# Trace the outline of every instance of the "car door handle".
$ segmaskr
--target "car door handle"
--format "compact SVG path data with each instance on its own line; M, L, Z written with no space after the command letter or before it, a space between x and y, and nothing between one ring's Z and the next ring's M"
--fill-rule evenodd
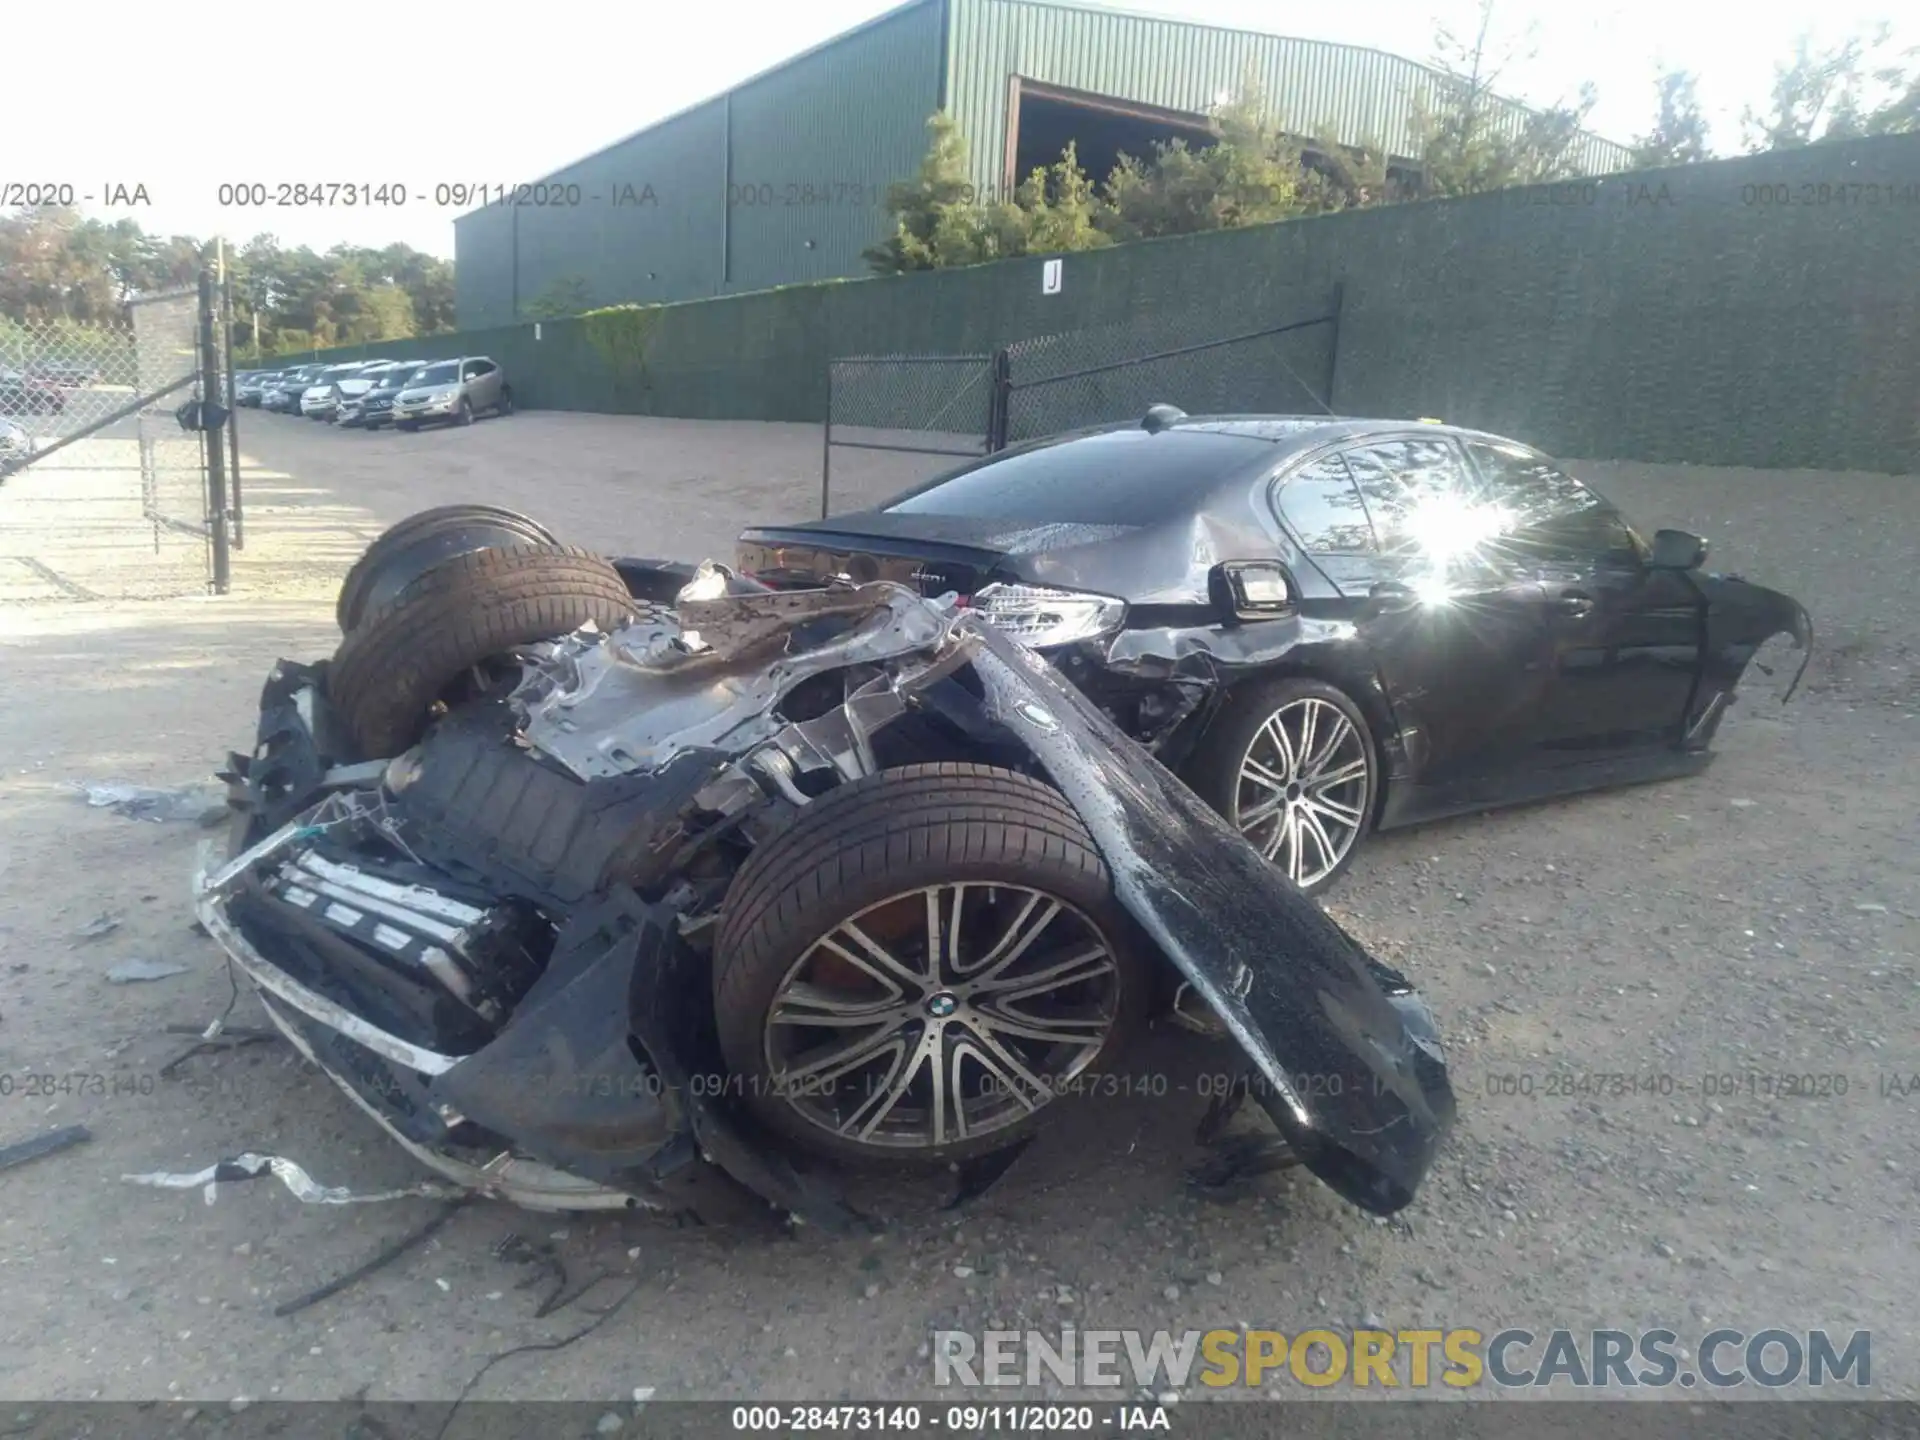
M1594 612L1595 604L1592 596L1582 591L1568 590L1559 593L1552 602L1555 613L1568 618L1583 618Z

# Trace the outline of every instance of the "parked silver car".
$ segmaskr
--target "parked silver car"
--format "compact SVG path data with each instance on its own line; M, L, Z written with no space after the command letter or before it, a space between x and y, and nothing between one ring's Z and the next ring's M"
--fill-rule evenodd
M439 421L468 424L479 414L489 412L505 415L511 412L513 402L511 389L499 364L486 357L464 357L427 364L394 399L393 418L398 430L414 430L424 423Z

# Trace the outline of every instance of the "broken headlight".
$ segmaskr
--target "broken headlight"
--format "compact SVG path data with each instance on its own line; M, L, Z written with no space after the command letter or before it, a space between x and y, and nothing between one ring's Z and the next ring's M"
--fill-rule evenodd
M972 607L1011 637L1030 647L1041 648L1101 637L1119 629L1126 609L1124 600L1105 595L1015 583L994 583L981 588L972 598Z

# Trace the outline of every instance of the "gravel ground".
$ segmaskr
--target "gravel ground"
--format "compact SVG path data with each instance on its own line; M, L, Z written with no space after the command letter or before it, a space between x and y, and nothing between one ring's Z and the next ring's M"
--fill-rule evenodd
M1370 1220L1309 1179L1269 1177L1235 1203L1199 1201L1184 1188L1201 1083L1225 1058L1191 1036L1154 1035L1129 1073L1167 1076L1165 1095L1088 1101L968 1211L943 1214L921 1189L880 1197L891 1227L871 1241L678 1229L645 1217L559 1218L470 1205L426 1245L335 1299L282 1319L271 1308L353 1267L430 1216L432 1201L304 1207L272 1181L224 1188L218 1199L125 1185L126 1172L197 1169L246 1148L294 1156L322 1182L372 1190L420 1179L414 1165L323 1079L274 1043L163 1068L231 998L216 948L191 930L184 885L200 830L88 809L65 781L188 782L250 738L256 693L271 660L327 652L333 585L363 542L402 514L461 497L523 506L575 542L655 554L727 553L735 526L817 505L818 429L527 413L456 432L366 436L247 416L249 524L233 597L113 604L0 592L0 636L10 676L0 727L0 1141L84 1121L93 1143L0 1176L0 1395L9 1398L448 1398L497 1350L567 1335L632 1287L620 1314L575 1346L496 1365L475 1398L739 1397L813 1399L931 1394L927 1339L933 1328L1307 1326L1672 1327L1686 1346L1712 1325L1873 1330L1873 1394L1916 1396L1915 1099L1882 1093L1920 1068L1914 631L1906 584L1920 529L1910 478L1597 464L1580 468L1646 524L1684 523L1714 538L1714 562L1801 594L1822 630L1806 691L1784 710L1749 698L1725 723L1717 765L1699 778L1441 824L1371 844L1327 907L1428 993L1447 1036L1462 1120L1415 1206L1389 1224ZM508 1233L551 1244L585 1298L537 1318L544 1282L494 1252ZM1652 1094L1548 1093L1549 1076L1654 1076ZM899 461L858 455L839 471L852 495L910 477ZM1774 1074L1846 1075L1847 1093L1814 1099L1767 1094ZM181 963L187 972L148 984L108 984L108 968L137 957ZM14 515L8 553L35 553L31 525ZM235 1021L262 1024L257 1003L242 995Z

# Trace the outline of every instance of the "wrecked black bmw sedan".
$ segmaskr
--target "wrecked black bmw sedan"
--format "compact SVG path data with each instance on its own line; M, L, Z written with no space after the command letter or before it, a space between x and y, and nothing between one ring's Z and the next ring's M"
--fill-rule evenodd
M236 816L229 854L208 859L196 879L197 912L293 1043L419 1159L466 1186L540 1209L692 1208L716 1188L825 1225L851 1217L839 1179L853 1166L994 1162L1068 1101L1074 1079L1116 1064L1143 1018L1180 1007L1239 1046L1247 1085L1278 1131L1271 1144L1356 1204L1382 1214L1408 1205L1452 1121L1454 1103L1432 1017L1406 980L1374 959L1045 661L966 608L886 582L779 592L706 564L669 606L638 598L666 572L565 547L524 516L468 505L416 516L374 543L340 592L344 640L328 661L278 664L263 689L257 745L224 771Z
M1161 405L1139 422L1050 437L972 461L867 511L745 531L736 550L740 569L777 586L889 579L933 597L948 592L1043 654L1308 892L1325 887L1346 867L1369 832L1517 802L1697 772L1745 670L1764 641L1785 634L1810 654L1811 622L1798 601L1734 576L1704 574L1705 541L1674 529L1643 538L1614 507L1545 454L1503 437L1434 423L1313 417L1190 417Z

